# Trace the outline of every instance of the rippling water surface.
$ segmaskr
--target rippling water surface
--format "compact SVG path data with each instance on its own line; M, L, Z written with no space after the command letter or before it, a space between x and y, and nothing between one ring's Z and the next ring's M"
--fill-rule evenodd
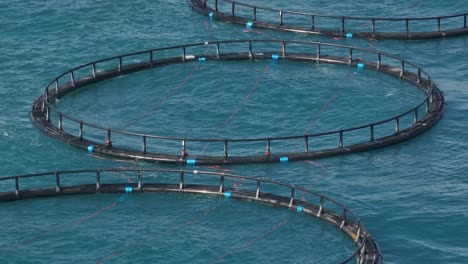
M316 160L323 168L304 162L282 164L230 166L232 173L266 177L303 186L308 186L345 204L359 215L380 246L386 263L465 263L468 256L468 179L468 142L467 36L423 41L376 41L353 39L340 40L324 37L266 31L245 32L241 26L212 21L192 11L184 1L169 0L147 1L23 1L0 1L0 144L2 176L55 170L133 166L110 159L98 159L43 134L32 125L28 117L31 104L54 77L72 67L98 59L145 49L218 39L271 38L329 42L381 50L403 57L422 66L445 93L448 105L444 118L430 131L410 141L388 148L360 154ZM333 263L350 255L354 248L353 243L338 230L315 219L282 209L245 202L187 195L161 194L132 194L123 202L110 208L121 195L91 195L19 201L0 205L0 222L3 227L0 259L2 263L96 262L118 252L109 262L211 263L219 259L221 263ZM60 109L77 117L109 126L122 127L150 109L173 88L180 85L182 89L128 129L168 135L204 137L286 135L303 133L316 114L321 113L311 129L315 132L357 125L386 118L409 109L422 100L423 94L407 83L375 72L367 71L354 76L351 67L283 61L270 65L269 61L221 62L208 61L203 64L195 63L158 68L104 82L71 94L57 104ZM372 15L377 10L383 10L380 15L421 16L467 12L465 0L446 1L343 1L339 2L315 1L309 9L352 15ZM228 125L217 130L257 83L256 90ZM307 1L284 2L273 1L274 5L301 10ZM142 163L136 165L146 168L164 167L157 164ZM338 89L338 96L321 112L322 108ZM40 180L29 180L23 183L40 187ZM255 239L278 225L279 228L260 239ZM10 190L14 187L4 183L0 188ZM202 214L198 221L189 220ZM115 180L126 181L115 174ZM261 75L268 64L270 70Z

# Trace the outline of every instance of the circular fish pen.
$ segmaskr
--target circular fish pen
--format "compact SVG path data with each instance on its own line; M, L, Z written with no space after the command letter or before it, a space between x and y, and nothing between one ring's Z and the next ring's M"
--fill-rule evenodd
M357 248L355 253L339 263L348 263L353 260L357 260L357 263L382 263L382 256L377 243L366 229L357 215L351 210L342 204L326 196L307 189L267 179L206 171L139 169L100 169L92 170L61 171L4 177L0 178L0 182L5 186L0 193L0 202L4 202L35 198L82 194L115 193L126 193L119 201L123 201L130 193L147 193L151 192L164 193L169 192L204 195L244 200L288 208L296 212L313 216L338 228L353 240ZM171 178L175 177L179 181L167 183L148 183L143 180L147 174L161 172L170 174ZM113 183L108 180L109 173L137 173L137 183ZM40 186L28 187L27 179L41 179ZM228 187L227 182L241 180L243 188L233 187ZM63 184L65 178L72 179L76 183ZM56 183L52 185L46 185L51 180ZM202 184L194 183L203 179ZM86 178L84 182L80 178Z
M348 38L354 37L380 39L427 39L459 36L468 34L467 20L468 13L430 17L412 17L398 18L343 16L337 15L307 13L274 8L243 3L231 0L186 0L192 9L207 16L215 18L222 21L244 25L248 28L255 27L293 32L326 35L337 37ZM381 30L388 23L396 24L395 28L386 31ZM273 21L263 21L267 17L271 18L274 17ZM428 22L431 27L426 27ZM419 27L424 29L415 29Z
M123 158L191 165L263 163L295 161L347 154L376 149L396 144L410 139L430 129L442 118L446 108L443 94L424 70L415 64L391 55L376 51L340 45L314 42L256 40L237 40L235 41L215 41L148 50L114 57L96 61L82 65L61 74L48 84L43 94L33 103L30 118L36 127L48 135L88 151ZM205 62L209 60L219 61L238 60L283 60L328 63L356 67L356 73L366 70L374 70L403 80L415 86L426 94L423 100L412 108L395 116L380 121L354 127L320 133L274 137L250 138L208 138L176 137L144 134L112 129L76 118L56 109L54 105L56 100L77 89L108 79L156 67L179 63ZM216 154L191 155L194 144L211 144ZM278 152L274 146L287 142L299 142L305 150L300 152L282 148ZM248 150L249 154L235 154L230 149L244 143L256 144ZM329 141L334 147L330 148L317 146L313 143L320 140ZM359 133L362 137L356 141L348 137L352 133ZM95 141L96 135L86 132L93 129L101 137L102 141ZM138 143L129 147L122 143L136 139ZM169 147L157 149L163 142ZM102 65L108 68L101 71L96 70ZM131 61L135 56L139 57L139 62ZM197 52L199 48L206 49L205 53ZM65 122L74 129L66 129ZM263 48L261 52L256 49L257 45ZM213 53L208 52L209 48L215 49ZM404 124L403 119L412 120ZM393 125L393 129L388 129L388 125ZM113 140L118 135L120 140ZM141 61L142 55L147 59ZM238 51L239 47L246 51ZM81 76L75 76L80 71ZM71 130L78 131L77 135ZM377 136L376 131L382 132Z

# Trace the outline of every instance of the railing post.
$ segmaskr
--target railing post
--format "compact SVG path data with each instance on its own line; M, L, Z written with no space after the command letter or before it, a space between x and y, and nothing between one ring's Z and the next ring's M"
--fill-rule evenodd
M286 43L283 41L281 41L282 55L283 61L286 57Z
M439 16L437 19L437 31L440 32L441 28L441 19Z
M257 20L257 16L256 18L257 12L257 8L255 7L253 7L253 19L251 20L256 21Z
M259 199L260 195L260 187L261 183L260 179L257 179L256 195L256 197L254 198Z
M182 60L184 63L186 59L186 47L184 46L181 48L183 49Z
M280 19L280 25L283 25L283 11L281 10L279 11Z
M59 87L59 83L57 78L55 81L55 86L56 92L58 95Z
M98 170L96 170L96 192L99 192L101 188L101 184L100 171Z
M357 240L358 242L361 234L361 222L359 218L357 221L357 223L358 229L356 234L356 238L355 238L354 242L357 243Z
M344 131L340 130L339 135L339 148L342 149L344 145L343 142L343 132Z
M218 11L218 0L215 0L215 11Z
M371 24L372 29L372 33L375 34L375 20L373 17L372 22L372 26Z
M467 14L464 14L464 28L467 28Z
M324 198L322 194L321 193L320 198L319 210L318 212L316 216L316 217L320 217L322 213L323 209L323 200Z
M60 179L59 174L56 170L55 174L56 182L56 191L57 193L60 192Z
M370 128L371 137L370 138L370 142L374 142L374 125L371 125Z
M147 147L146 136L147 138L146 133L143 137L143 148L142 153L145 154L146 154L147 150Z
M119 56L118 71L121 72L122 68L122 56Z
M140 168L138 171L138 184L137 189L140 190L141 190L143 184L142 181L142 173Z
M20 199L19 192L19 178L17 175L15 178L15 194L17 199Z
M400 76L400 78L404 75L405 67L405 61L403 60L401 60Z
M235 2L232 2L232 16L235 16Z
M348 64L350 65L352 63L353 57L353 48L349 48L349 55Z
M395 122L396 120L395 127L395 134L399 134L400 132L400 122L399 117L396 117Z
M311 18L312 22L310 23L312 23L311 30L314 30L315 28L315 15L312 15Z
M249 58L252 59L253 57L252 45L252 41L250 39L249 42Z
M271 154L271 150L270 145L271 147L270 143L270 139L267 139L267 144L265 154L265 156L269 157Z
M421 68L418 67L418 72L417 83L419 84L421 81Z
M293 186L291 190L290 200L289 205L289 207L292 207L294 205L295 195L295 187Z
M342 17L341 20L341 33L344 33L345 31L345 17Z
M413 125L414 123L415 125L418 121L418 108L415 108L414 115Z
M222 173L220 177L219 189L219 193L223 193L224 191L224 173Z
M107 131L107 135L106 144L107 147L112 147L111 135L111 131L110 127Z
M150 65L153 66L153 51L149 51L150 55Z
M96 78L96 64L94 63L92 63L92 74L93 78Z
M407 17L405 20L406 24L405 22L406 25L405 26L407 35L409 36L409 20Z
M381 67L381 54L379 51L378 56L377 69L378 71Z
M304 135L305 143L305 152L308 153L309 153L309 142L308 138L310 138L306 135L305 137Z
M58 127L60 131L63 131L63 126L62 113L59 113L59 118Z
M183 157L187 156L188 154L186 150L186 142L184 138L182 141L182 148L181 153Z
M51 121L50 114L50 109L48 105L47 105L45 109L46 111L46 118L49 123Z
M183 190L184 188L184 171L181 171L180 177L179 190Z
M49 102L49 87L48 85L45 91L45 99L48 104Z
M75 82L74 73L72 70L70 73L71 84L74 86L75 86Z
M219 42L216 42L216 55L217 59L220 59L220 46Z
M343 220L340 226L340 229L342 229L346 223L347 221L347 208L345 207L343 208L343 212L342 216Z
M228 157L228 141L226 140L224 140L224 159L227 159Z
M80 140L83 140L83 123L81 120L79 128L79 136Z
M317 45L316 59L319 60L320 60L321 46L319 42Z

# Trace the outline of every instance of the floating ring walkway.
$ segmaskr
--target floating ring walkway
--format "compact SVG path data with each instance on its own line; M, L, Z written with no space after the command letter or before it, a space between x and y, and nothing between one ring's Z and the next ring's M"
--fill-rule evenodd
M307 189L267 179L212 172L179 170L133 169L108 169L106 170L89 170L61 171L4 177L0 178L0 182L5 186L2 190L7 190L7 181L12 182L10 191L0 192L0 202L14 201L22 199L80 194L115 193L135 192L139 193L152 192L168 192L198 194L245 200L285 207L297 212L307 214L334 225L347 235L352 238L357 248L353 255L339 263L346 263L357 259L357 263L376 264L382 263L382 256L377 243L366 229L356 214L345 206L326 196ZM119 183L103 183L102 178L107 177L116 177L108 173L137 173L138 182L125 184ZM143 181L145 175L157 172L167 173L178 177L177 183L147 183ZM20 183L30 178L40 178L44 179L54 177L55 185L32 189L20 188ZM65 186L61 183L66 175L75 180L80 176L86 177L93 176L96 180L87 184L71 185ZM252 188L231 188L226 185L226 181L236 181L243 180L243 186L249 186ZM193 175L206 177L214 185L202 185L192 183L198 179ZM299 194L308 200L298 199ZM339 208L339 212L333 209ZM290 194L285 197L284 193ZM309 202L313 200L318 203Z
M178 164L201 165L284 162L311 159L367 151L393 145L410 139L430 129L442 118L446 108L443 94L424 70L415 64L385 53L342 45L313 42L258 40L237 40L233 41L218 41L184 45L148 50L95 61L79 66L63 73L48 84L43 94L33 103L30 118L36 127L48 135L64 141L71 145L87 150L117 157ZM320 133L292 136L257 138L179 138L115 130L72 117L54 108L54 101L75 90L97 82L147 69L171 64L210 60L288 60L333 63L368 70L375 70L404 80L414 85L426 94L424 100L410 110L382 121L355 127ZM211 142L217 154L210 155L190 156L197 150L189 148L191 143L201 143L206 144ZM250 155L237 154L229 149L233 146L242 146L242 143L254 143L262 146L254 149ZM289 143L303 143L304 151L299 152L293 150L275 151L275 143ZM321 148L313 143L321 140L329 142L332 136L334 148ZM91 128L98 131L103 140L98 143L86 130ZM217 52L200 54L190 52L201 48L214 48ZM255 45L261 45L263 50L267 44L270 50L281 48L279 53L255 50ZM180 55L173 57L157 57L161 51L170 51ZM361 134L365 139L357 142L348 137L352 132ZM171 148L150 152L148 148L155 149L161 145L156 142L163 142ZM88 70L91 74L75 79L75 74L79 70ZM360 52L362 56L372 58L373 61L353 57L353 53ZM62 122L68 122L74 126L73 132L66 130ZM122 141L132 142L136 137L140 143L128 147ZM414 120L404 127L400 121L405 117ZM245 51L223 53L223 49L238 50L240 45ZM140 61L143 55L148 60L135 63L131 61L136 55ZM101 71L96 70L97 66L108 67L112 64L114 68ZM111 141L113 135L119 135L120 141ZM385 136L377 137L375 130L380 132L384 131ZM395 127L387 132L389 124ZM78 135L74 134L78 130Z
M302 33L319 34L337 37L356 37L380 39L426 39L448 37L464 35L468 35L467 19L468 13L452 15L431 17L403 18L363 17L346 16L306 13L271 8L242 3L231 0L211 0L208 5L206 0L186 0L192 9L208 16L213 17L222 21L246 25L249 27L255 27ZM397 24L399 26L391 31L381 30L385 23ZM422 25L425 30L418 30L412 29L424 23L431 23L431 28L426 30L426 24ZM292 22L286 22L290 19L295 19L300 21L301 26L296 25ZM274 16L278 18L274 21L268 22L261 20ZM444 22L455 24L460 26L443 26ZM221 12L221 10L230 10L230 12ZM319 19L323 24L318 24ZM264 16L260 15L260 11Z

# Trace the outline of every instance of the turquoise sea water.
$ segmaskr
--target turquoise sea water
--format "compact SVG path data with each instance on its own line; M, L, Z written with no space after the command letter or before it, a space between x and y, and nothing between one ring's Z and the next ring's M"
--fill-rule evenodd
M133 164L94 158L81 151L44 135L31 125L28 115L32 101L40 95L48 82L63 71L92 60L145 49L218 39L270 38L332 42L382 50L405 58L422 66L445 93L448 109L442 121L430 131L410 141L386 149L340 157L315 160L326 169L303 162L281 164L232 166L228 168L233 173L266 177L299 185L308 186L345 204L359 215L380 246L386 263L465 263L468 256L468 207L467 152L468 126L467 53L468 37L462 37L421 41L372 41L355 39L339 40L330 38L268 31L244 32L241 26L212 21L194 12L182 1L171 0L159 1L46 1L0 1L0 146L2 175L9 175L68 169L119 167ZM309 217L298 215L283 209L248 203L195 196L146 194L131 196L117 206L101 211L119 199L119 195L94 195L28 200L0 205L0 222L4 228L0 246L0 262L5 263L96 262L123 248L124 250L108 261L112 263L145 262L174 263L188 262L211 263L219 259L221 263L333 263L350 255L354 248L352 242L338 230ZM346 77L353 69L333 65L281 62L272 66L260 81L253 95L227 126L217 130L253 86L269 62L207 62L200 67L190 64L155 69L96 85L63 98L57 105L64 111L93 122L98 121L110 126L123 126L148 109L168 91L182 82L195 67L193 75L180 91L130 129L173 135L217 136L230 135L301 134L314 116L339 87L344 88L320 115L313 127L317 131L380 120L411 108L421 100L422 94L406 83L374 72L366 72L351 79ZM366 16L381 8L385 15L425 16L466 12L464 0L455 0L442 4L438 1L388 1L376 3L356 1L327 2L325 10ZM157 164L141 163L143 168L164 167ZM280 224L279 228L260 239L255 239ZM154 175L154 180L163 180L168 175ZM26 183L36 187L42 184L33 180ZM300 6L308 1L296 1L293 6Z

